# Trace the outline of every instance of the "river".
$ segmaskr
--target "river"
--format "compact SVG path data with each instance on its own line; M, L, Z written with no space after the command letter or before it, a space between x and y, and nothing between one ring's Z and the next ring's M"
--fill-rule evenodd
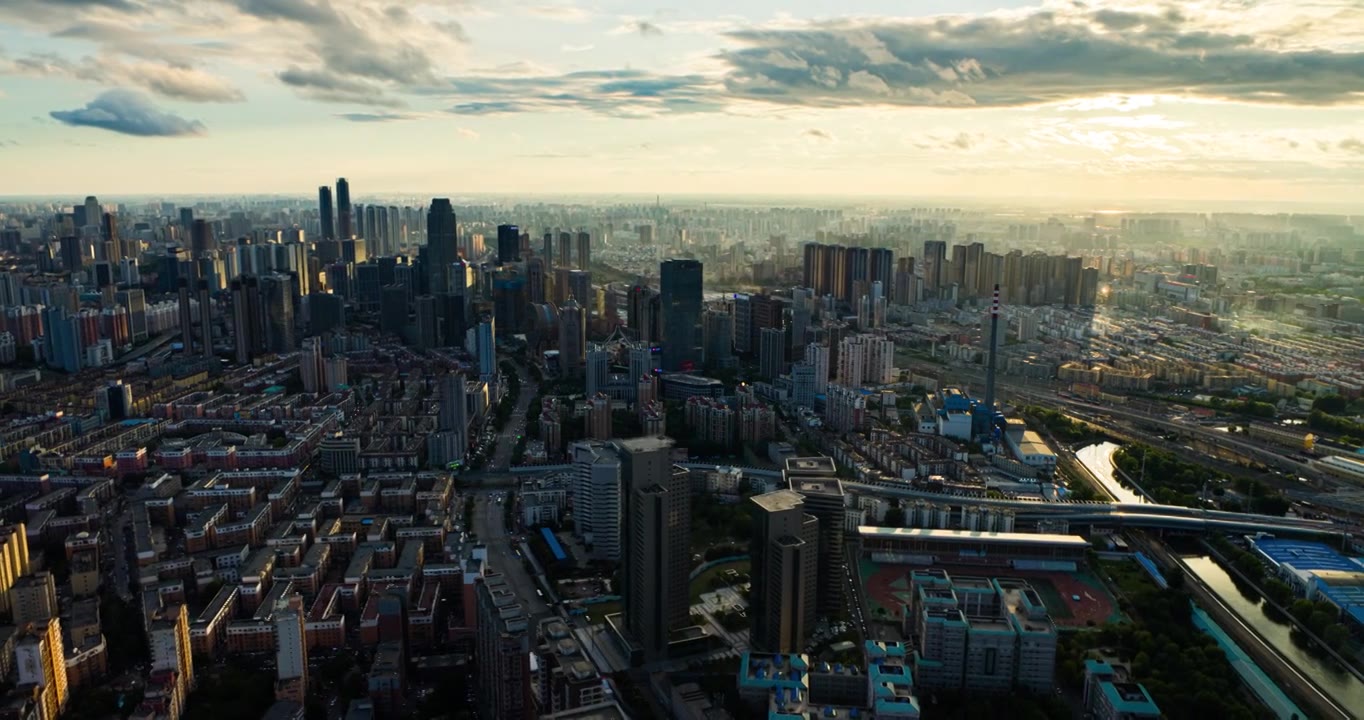
M1191 556L1182 558L1194 573L1230 608L1261 635L1266 642L1309 678L1329 697L1340 706L1360 715L1364 706L1364 684L1352 675L1338 668L1333 659L1313 655L1292 640L1290 623L1272 619L1261 609L1262 599L1250 600L1237 589L1230 576L1216 561L1206 556ZM1090 471L1119 502L1146 503L1145 499L1119 482L1112 464L1112 456L1120 446L1110 441L1081 448L1076 454L1077 459Z
M1262 608L1263 599L1250 600L1237 588L1229 574L1212 558L1205 556L1187 556L1182 558L1192 571L1268 643L1311 680L1328 696L1339 705L1357 714L1364 708L1364 684L1350 674L1340 670L1331 658L1315 656L1292 640L1290 623L1273 620Z
M1123 485L1118 480L1112 464L1114 453L1121 447L1113 442L1104 442L1084 447L1076 452L1076 458L1102 483L1104 487L1119 503L1147 503L1146 499L1134 490Z

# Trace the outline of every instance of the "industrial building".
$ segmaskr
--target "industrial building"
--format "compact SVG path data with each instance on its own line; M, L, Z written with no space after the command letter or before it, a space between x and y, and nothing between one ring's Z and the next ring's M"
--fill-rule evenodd
M930 566L969 555L974 563L986 566L1064 570L1073 570L1085 556L1089 543L1081 536L1033 533L976 532L966 530L949 530L922 528L899 528L859 526L857 530L863 556L880 563Z

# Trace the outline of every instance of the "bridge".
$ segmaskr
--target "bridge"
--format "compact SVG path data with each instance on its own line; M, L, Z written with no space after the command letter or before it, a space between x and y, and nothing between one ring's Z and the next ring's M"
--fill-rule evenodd
M1324 521L1249 514L1149 503L1084 502L1049 502L1038 500L980 497L844 481L844 491L875 497L929 501L941 505L987 507L1012 510L1019 520L1063 520L1076 523L1153 528L1185 531L1212 530L1231 532L1287 532L1337 536L1342 533L1331 523Z

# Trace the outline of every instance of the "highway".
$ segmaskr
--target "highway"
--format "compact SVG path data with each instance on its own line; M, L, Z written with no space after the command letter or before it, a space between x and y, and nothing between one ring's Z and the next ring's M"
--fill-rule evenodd
M488 465L490 472L509 471L514 449L519 437L525 433L526 414L537 392L523 365L517 364L520 392L514 403L514 408L504 428L499 434L494 456L489 459Z

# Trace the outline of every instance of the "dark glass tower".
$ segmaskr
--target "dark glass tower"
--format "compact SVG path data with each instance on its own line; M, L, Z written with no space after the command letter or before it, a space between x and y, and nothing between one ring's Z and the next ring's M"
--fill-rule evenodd
M689 370L701 366L700 327L702 312L703 265L700 261L692 259L672 259L662 262L660 268L660 294L662 301L662 337L663 343L662 368L669 371Z
M320 186L319 191L320 231L322 239L331 240L336 238L335 218L333 206L331 188L327 186Z
M427 226L427 234L428 238L426 259L427 265L428 288L431 294L441 294L449 292L449 278L450 266L458 259L457 219L449 198L434 198L428 211Z
M519 227L512 225L499 225L497 229L497 240L498 262L502 264L513 262L519 259L520 239Z
M336 199L338 215L338 229L340 239L346 239L354 236L354 227L352 215L352 209L348 181L344 178L339 178L336 182Z

